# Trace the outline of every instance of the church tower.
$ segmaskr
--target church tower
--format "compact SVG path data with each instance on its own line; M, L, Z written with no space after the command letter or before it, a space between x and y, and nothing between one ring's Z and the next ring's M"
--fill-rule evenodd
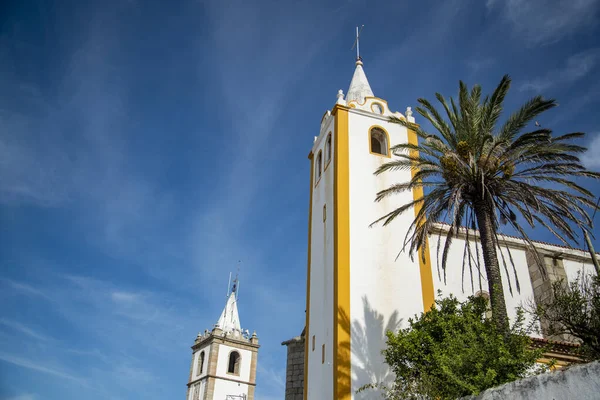
M340 89L335 106L322 117L319 136L315 138L309 157L311 168L306 323L305 333L304 398L310 400L373 398L373 391L356 395L356 390L367 383L389 383L393 378L384 361L380 351L385 348L385 331L399 327L400 317L415 315L430 307L434 300L433 285L428 250L423 257L410 258L406 252L398 254L407 230L415 216L410 213L399 215L391 226L369 226L376 220L392 210L421 196L420 188L375 203L377 193L393 184L410 181L411 170L399 170L376 176L374 171L393 157L390 148L399 143L418 143L414 130L390 121L391 116L414 124L411 109L407 107L405 115L391 110L386 100L375 96L367 79L361 58L357 57L354 73L346 97Z
M187 400L253 400L256 383L257 354L259 346L256 331L250 336L248 330L242 331L238 314L237 301L239 283L236 277L227 299L226 304L217 322L211 331L206 330L198 334L192 347L192 361L188 383Z
M393 111L385 100L374 95L366 75L358 53L354 72L346 96L340 89L335 105L322 116L319 135L315 137L308 157L311 163L308 244L306 322L301 335L283 343L288 349L286 400L354 400L380 398L372 389L357 391L370 383L392 387L394 377L380 352L386 348L386 332L407 327L407 319L430 309L434 304L434 291L441 290L443 297L452 294L462 301L468 297L461 274L448 275L448 280L432 273L450 228L442 223L434 224L424 248L412 260L408 251L402 251L406 234L420 210L418 205L398 215L389 226L372 225L374 221L424 196L422 187L406 191L400 186L394 195L375 202L379 192L410 181L414 171L400 168L375 176L376 169L398 157L390 151L397 144L417 144L416 124L409 106L404 114ZM594 271L589 252L535 241L535 250L545 263L545 268L533 254L530 245L520 238L501 235L499 255L510 259L520 283L519 294L513 295L506 274L502 277L509 316L514 322L519 304L534 298L538 304L548 298L552 279L544 281L543 274L573 281L579 274ZM482 264L481 251L477 252L478 231L464 229L455 234L448 256L449 264L464 265L465 259L473 260L472 251ZM569 362L569 343L560 343L547 354L546 359L558 356L563 364ZM487 281L482 269L479 276L479 290L476 294L471 278L471 294L486 296ZM299 373L302 348L304 352L303 374ZM534 338L539 343L547 343L546 339ZM406 124L398 124L394 119L404 120Z

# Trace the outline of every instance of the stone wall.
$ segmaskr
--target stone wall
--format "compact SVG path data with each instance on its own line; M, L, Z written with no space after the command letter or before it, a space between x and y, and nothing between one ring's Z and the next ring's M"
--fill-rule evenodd
M534 297L536 305L541 305L546 304L552 300L553 294L553 285L557 282L562 280L565 286L567 281L567 277L562 259L549 257L542 254L540 256L544 262L545 274L541 269L533 253L529 249L527 252L527 262L530 276L534 292ZM567 334L551 336L548 333L549 325L547 320L541 319L541 326L543 337L554 340L571 342L575 339Z
M508 399L546 400L551 399L567 399L590 400L600 398L600 360L596 362L574 366L558 371L546 373L506 384L493 389L489 389L476 396L468 396L461 399L463 400L485 400Z
M299 336L284 342L281 344L287 346L286 386L285 395L285 400L303 400L304 376L304 366L305 340L303 336Z

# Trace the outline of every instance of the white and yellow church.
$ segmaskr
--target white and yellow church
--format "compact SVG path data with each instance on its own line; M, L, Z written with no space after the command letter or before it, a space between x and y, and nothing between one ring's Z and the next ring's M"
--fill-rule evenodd
M410 171L395 171L376 176L373 171L394 157L389 148L400 143L417 143L417 136L411 129L390 121L394 117L416 124L409 106L404 114L391 110L386 100L375 96L365 74L362 61L359 57L346 95L340 90L333 108L324 114L308 157L311 165L308 234L308 253L305 327L301 335L282 343L288 347L285 400L343 400L380 398L375 391L357 392L360 387L370 383L390 384L394 379L380 352L385 348L385 332L406 326L406 320L431 308L438 290L445 296L451 293L462 300L472 294L486 296L487 283L483 268L474 285L464 282L459 270L463 263L465 240L474 250L477 245L477 231L454 239L448 258L449 271L446 282L437 272L438 243L449 228L438 223L430 234L424 257L411 257L405 252L397 253L415 215L407 212L386 227L370 227L371 223L392 210L423 195L420 188L378 202L374 201L376 193L394 184L410 181ZM198 334L192 347L192 362L188 383L187 400L253 400L256 383L257 356L259 347L257 336L241 329L237 307L236 280L218 321L210 331ZM510 284L505 274L503 280L509 317L514 320L517 306L530 301L541 302L547 297L553 282L562 279L572 281L580 272L591 273L595 270L587 251L535 241L536 250L542 257L547 275L544 279L538 262L522 239L501 235L500 255L513 260L521 290L509 293ZM546 356L556 358L562 365L579 360L575 354L576 345L563 338L547 338L540 336L534 339L534 345L552 344L552 351Z
M339 91L333 108L322 116L319 134L315 137L308 157L311 164L306 306L306 325L301 335L283 343L288 349L286 400L344 400L380 397L374 392L356 393L357 389L368 383L390 383L393 379L380 351L385 348L385 331L406 327L406 320L432 307L437 290L464 299L475 292L486 297L487 282L482 268L481 286L463 282L460 271L466 236L454 240L450 250L448 266L457 270L449 271L446 282L437 273L437 247L448 227L441 223L430 234L425 256L412 259L407 252L398 253L415 214L407 212L385 227L378 226L370 227L371 223L392 210L423 195L420 188L375 203L376 193L394 184L410 181L410 171L395 171L376 176L373 171L393 157L389 148L399 143L417 143L417 136L411 129L389 121L392 116L416 124L409 107L404 114L392 110L386 100L373 95L359 56L347 94ZM579 271L594 272L589 253L582 250L538 242L535 247L543 257L549 275L543 280L540 268L522 240L503 235L501 252L506 256L509 249L520 284L520 292L509 293L507 277L503 277L509 316L514 320L517 306L530 300L539 301L547 295L551 284L559 278L574 279ZM557 358L566 363L571 359L575 345L556 341ZM477 232L471 231L469 238L471 246L476 247ZM547 343L547 339L540 337L536 343Z

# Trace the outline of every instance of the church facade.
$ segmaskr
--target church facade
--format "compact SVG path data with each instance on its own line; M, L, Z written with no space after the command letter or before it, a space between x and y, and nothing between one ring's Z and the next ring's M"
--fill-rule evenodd
M187 387L187 400L254 400L256 381L257 358L259 346L256 331L250 336L248 331L242 331L240 323L237 302L236 279L225 306L217 322L211 331L206 330L198 334L192 347L192 359Z
M463 299L472 294L486 296L487 284L484 268L473 272L473 281L466 272L464 280L460 271L465 257L465 240L469 242L469 257L481 258L481 252L477 252L477 231L463 232L463 236L454 240L450 251L447 278L438 273L438 249L443 247L444 234L449 227L439 223L431 234L423 257L415 256L413 260L406 252L398 253L415 213L406 212L386 227L369 225L377 218L423 195L420 188L374 203L376 193L394 184L410 181L412 171L400 170L375 176L373 171L393 157L390 148L399 143L417 143L417 136L411 129L390 121L390 116L415 123L410 107L404 114L391 110L386 100L376 97L372 91L359 58L346 96L340 89L334 107L325 113L321 121L319 136L315 137L309 156L311 165L306 310L306 324L301 336L283 343L288 346L288 362L286 400L307 400L376 398L373 392L356 393L357 389L368 383L391 383L393 376L385 364L381 351L385 346L385 331L405 327L407 319L432 307L437 290ZM512 259L521 290L516 290L514 277L503 276L507 308L512 321L516 316L516 307L528 301L542 301L554 281L563 278L570 282L581 271L594 272L589 254L584 251L545 243L535 243L548 272L548 279L542 279L541 269L523 241L517 238L501 236L502 245L499 256ZM299 364L299 351L302 347L304 353Z

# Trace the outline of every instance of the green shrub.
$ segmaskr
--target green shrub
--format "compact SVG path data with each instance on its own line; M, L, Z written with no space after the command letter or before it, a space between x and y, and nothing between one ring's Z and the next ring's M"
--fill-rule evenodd
M387 363L396 375L395 384L390 388L384 388L386 399L455 399L465 395L476 394L486 389L525 377L533 373L536 360L541 354L541 350L530 350L531 340L523 327L524 317L520 310L517 319L508 334L499 333L490 319L486 318L487 302L484 298L471 296L464 302L460 302L454 297L442 298L439 294L434 308L414 319L408 319L409 327L396 333L387 332L387 347L383 352ZM359 390L366 390L377 385L367 385Z
M580 352L581 356L588 361L600 359L600 277L579 274L573 282L566 284L562 281L555 282L552 287L552 295L551 300L544 304L539 304L533 312L547 328L545 334L550 336L561 335L569 335L577 339L581 343Z

